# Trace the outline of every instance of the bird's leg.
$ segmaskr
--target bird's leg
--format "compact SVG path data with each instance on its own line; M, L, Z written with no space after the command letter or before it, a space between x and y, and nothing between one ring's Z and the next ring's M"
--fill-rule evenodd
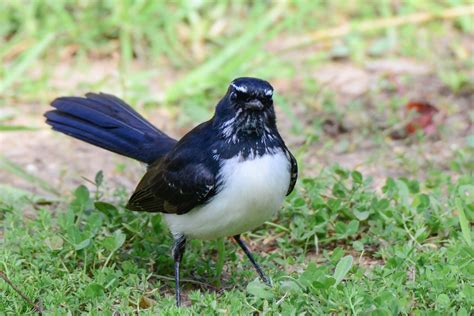
M240 237L240 235L237 235L233 236L234 239L242 249L255 268L259 276L264 283L271 287L271 283L270 280L265 274L255 260L253 256L250 251Z
M180 288L180 265L185 250L186 238L182 235L180 235L175 237L174 243L172 249L172 254L174 261L175 284L176 298L176 305L179 307L181 303Z

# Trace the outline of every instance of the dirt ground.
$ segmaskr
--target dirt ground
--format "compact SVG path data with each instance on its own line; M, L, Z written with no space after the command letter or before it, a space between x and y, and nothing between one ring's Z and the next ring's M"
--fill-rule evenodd
M415 169L428 165L434 165L448 169L446 163L457 149L465 143L465 136L473 133L473 127L465 114L474 105L474 97L471 92L455 96L449 92L443 83L436 77L432 66L408 59L386 59L369 62L362 66L344 62L330 62L313 73L314 81L325 91L332 91L339 110L344 115L336 120L328 116L329 126L324 127L324 133L320 140L310 145L299 157L303 162L304 175L316 175L323 167L337 163L345 167L358 170L373 177L375 186L380 187L388 176L410 176L415 170L410 170L402 156L415 161ZM131 191L145 169L143 165L126 158L107 152L61 134L52 132L44 122L42 114L49 109L48 104L33 104L15 108L1 108L17 114L10 124L39 127L39 131L5 132L0 134L0 151L5 157L31 173L45 180L61 192L68 192L87 179L93 179L97 170L103 170L108 185L112 187L121 185ZM387 135L382 144L374 142L372 138L359 134L359 130L381 128L387 118L380 116L380 112L374 111L377 102L383 102L397 93L409 100L424 100L433 104L440 110L435 119L444 130L443 135L437 135L420 144L411 139L393 140ZM317 108L302 108L298 101L298 94L303 80L297 76L291 80L282 79L272 82L279 94L290 100L292 108L305 129L305 134L311 134L312 122L323 112ZM175 117L163 108L158 107L145 112L145 116L164 131L179 139L187 129L178 129L172 123ZM297 153L305 141L305 136L290 133L292 122L277 105L279 127L290 148ZM0 182L35 192L42 192L39 188L0 168ZM109 62L93 64L93 80L97 81L112 76L106 69L113 69L114 64ZM55 86L69 88L78 83L65 81L60 67L51 82ZM380 80L388 80L396 86L395 91L377 91ZM343 107L355 100L363 104L364 111L357 113ZM84 81L83 75L78 74L74 81ZM413 79L407 83L403 81L407 76ZM327 143L334 145L325 149ZM155 91L160 91L160 87L156 87ZM214 104L218 100L209 100ZM401 118L405 113L399 112Z

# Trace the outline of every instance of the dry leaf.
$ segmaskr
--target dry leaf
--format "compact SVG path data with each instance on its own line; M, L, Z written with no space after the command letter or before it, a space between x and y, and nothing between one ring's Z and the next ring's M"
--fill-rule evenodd
M145 296L142 296L140 299L139 303L139 307L143 309L147 309L157 304L158 303L154 300Z
M413 134L418 130L422 130L428 135L433 135L436 131L436 125L433 119L434 115L440 111L437 108L431 104L427 102L421 101L410 101L406 106L407 112L416 111L417 113L409 123L405 126L405 130L407 134Z

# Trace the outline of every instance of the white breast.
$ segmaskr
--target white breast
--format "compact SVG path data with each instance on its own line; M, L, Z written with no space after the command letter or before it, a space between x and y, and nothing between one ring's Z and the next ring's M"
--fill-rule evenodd
M172 234L183 234L191 238L202 239L212 239L236 235L255 228L271 218L274 213L279 209L288 189L290 181L290 164L288 158L281 150L274 154L269 154L250 160L241 161L241 157L224 160L221 166L221 171L219 175L221 189L206 205L198 207L183 215L168 214L164 215Z

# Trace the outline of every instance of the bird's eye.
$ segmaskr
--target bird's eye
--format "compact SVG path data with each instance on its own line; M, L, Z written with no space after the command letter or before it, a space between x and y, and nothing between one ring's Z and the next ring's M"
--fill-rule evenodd
M232 91L230 95L230 99L233 101L241 100L245 100L247 97L247 95L241 92L237 91Z

